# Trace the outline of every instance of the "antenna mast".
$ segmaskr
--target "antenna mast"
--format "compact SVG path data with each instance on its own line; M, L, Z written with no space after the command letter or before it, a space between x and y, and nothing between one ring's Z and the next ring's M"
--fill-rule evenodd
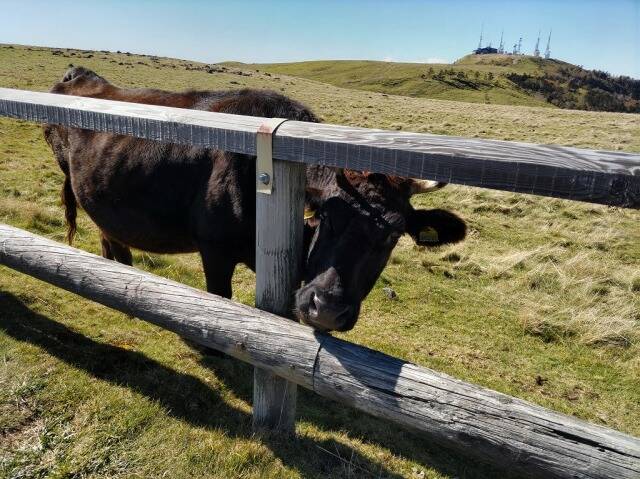
M536 57L540 57L539 42L540 44L540 29L539 32L536 43L535 48L533 54Z
M519 55L521 54L522 38L523 37L520 37L517 46L517 54Z
M499 46L498 51L499 54L503 54L505 53L504 48L503 36L504 30L502 30L501 33L500 42Z
M480 39L479 40L478 49L480 49L482 48L483 32L483 28L484 24L482 22L481 27Z
M548 40L544 56L545 59L549 59L551 55L550 48L550 44L551 34L552 30L550 30L548 38Z

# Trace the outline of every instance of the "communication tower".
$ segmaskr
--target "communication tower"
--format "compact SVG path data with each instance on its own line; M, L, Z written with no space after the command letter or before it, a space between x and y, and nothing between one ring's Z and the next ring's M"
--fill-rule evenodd
M535 48L533 53L534 57L540 57L540 52L539 48L540 40L540 30L539 32L536 43Z
M549 34L546 48L544 56L545 59L549 59L551 55L550 48L551 30L550 30Z

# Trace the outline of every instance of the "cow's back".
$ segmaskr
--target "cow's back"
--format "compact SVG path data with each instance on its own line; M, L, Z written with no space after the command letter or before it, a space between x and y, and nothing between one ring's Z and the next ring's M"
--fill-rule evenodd
M69 179L74 196L105 235L129 246L148 251L166 253L198 251L203 243L225 245L237 249L240 257L253 250L255 211L255 161L246 156L185 145L168 144L130 137L48 125L44 131L61 167ZM276 93L251 90L176 93L145 89L122 89L112 85L103 78L84 68L77 67L68 71L63 78L51 91L57 93L157 105L269 117L284 117L309 121L317 121L311 112L299 104Z

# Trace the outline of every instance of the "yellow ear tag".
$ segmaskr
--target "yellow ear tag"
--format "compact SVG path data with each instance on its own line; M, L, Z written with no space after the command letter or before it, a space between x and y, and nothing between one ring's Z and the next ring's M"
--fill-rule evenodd
M420 243L439 243L439 236L437 230L431 227L424 227L419 233L418 239Z
M304 220L308 220L312 219L315 215L315 210L313 210L305 208L304 213Z

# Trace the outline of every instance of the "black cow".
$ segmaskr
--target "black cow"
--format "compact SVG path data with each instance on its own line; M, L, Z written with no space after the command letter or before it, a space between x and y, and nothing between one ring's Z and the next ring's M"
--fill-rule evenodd
M129 137L51 125L44 127L45 135L65 176L62 194L70 243L75 232L77 203L83 208L100 229L103 256L131 265L130 247L157 253L200 252L208 291L228 298L232 292L231 280L235 266L242 262L253 269L255 261L255 159L244 155L192 146L169 144ZM314 212L306 221L304 286L296 292L294 311L299 319L321 330L349 330L355 325L362 302L381 273L399 237L408 232L419 244L438 245L460 241L465 237L465 223L454 214L441 210L414 210L410 203L411 195L439 188L441 184L311 165L307 170L307 209ZM318 118L303 105L275 92L245 89L237 91L189 91L178 93L147 89L124 89L116 87L92 71L78 67L69 70L50 92L55 93L218 112L316 122Z

